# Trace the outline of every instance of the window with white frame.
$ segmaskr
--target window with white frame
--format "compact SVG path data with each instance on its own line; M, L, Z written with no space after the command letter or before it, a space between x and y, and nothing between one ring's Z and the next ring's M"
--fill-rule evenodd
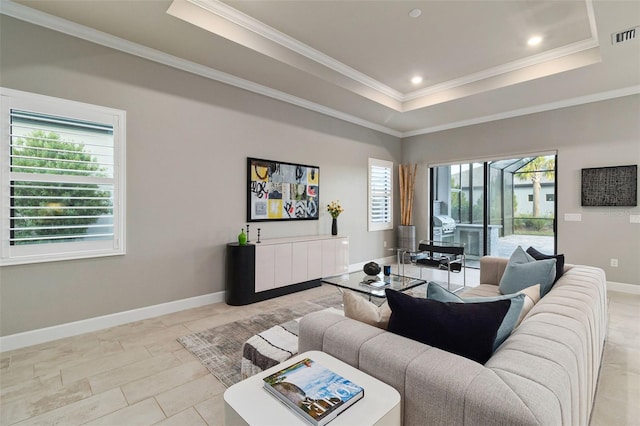
M7 265L125 254L124 204L125 160L125 112L119 110L23 92L1 88L1 129L0 218L1 248L0 265Z
M372 231L393 229L393 162L375 159L370 158L368 164L368 230Z

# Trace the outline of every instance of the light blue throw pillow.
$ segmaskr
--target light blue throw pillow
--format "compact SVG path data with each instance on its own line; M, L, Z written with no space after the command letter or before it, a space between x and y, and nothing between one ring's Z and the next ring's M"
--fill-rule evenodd
M426 298L442 302L465 303L477 303L492 302L500 300L510 300L511 304L497 332L493 347L494 351L509 337L515 326L520 316L526 295L522 293L491 297L483 297L461 298L445 289L441 286L433 282L429 282L427 286Z
M536 284L540 284L540 297L544 296L551 288L554 282L556 271L556 259L540 260L536 260L525 252L519 245L510 258L499 285L499 290L503 295L516 293L526 288Z

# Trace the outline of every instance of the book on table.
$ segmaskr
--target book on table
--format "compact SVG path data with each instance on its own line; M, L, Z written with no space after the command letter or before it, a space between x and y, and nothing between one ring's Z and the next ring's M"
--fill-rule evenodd
M386 276L383 281L377 276L365 276L365 278L359 284L364 285L373 288L381 288L390 285L390 280Z
M322 426L332 420L364 396L364 389L336 373L326 368L309 358L306 358L264 378L264 388L271 393L307 421L316 426Z

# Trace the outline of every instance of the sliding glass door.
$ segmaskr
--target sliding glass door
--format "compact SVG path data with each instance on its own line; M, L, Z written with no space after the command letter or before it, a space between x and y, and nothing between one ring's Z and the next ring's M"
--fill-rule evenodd
M496 161L459 163L431 168L431 234L434 241L465 243L465 251L472 266L482 255L509 257L518 244L526 248L532 245L542 253L555 254L556 170L555 155L542 156L515 158Z

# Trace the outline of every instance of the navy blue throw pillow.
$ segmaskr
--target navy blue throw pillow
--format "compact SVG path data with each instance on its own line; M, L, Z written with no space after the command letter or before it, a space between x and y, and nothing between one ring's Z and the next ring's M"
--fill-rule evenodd
M556 273L554 283L562 276L564 272L564 268L565 258L563 254L553 255L547 255L540 252L536 249L530 246L526 251L527 255L528 254L536 260L556 259Z
M483 364L492 356L494 343L499 328L511 304L510 300L501 300L493 302L479 303L446 303L428 299L416 298L390 289L386 289L387 300L392 311L387 330L394 333L470 359Z

